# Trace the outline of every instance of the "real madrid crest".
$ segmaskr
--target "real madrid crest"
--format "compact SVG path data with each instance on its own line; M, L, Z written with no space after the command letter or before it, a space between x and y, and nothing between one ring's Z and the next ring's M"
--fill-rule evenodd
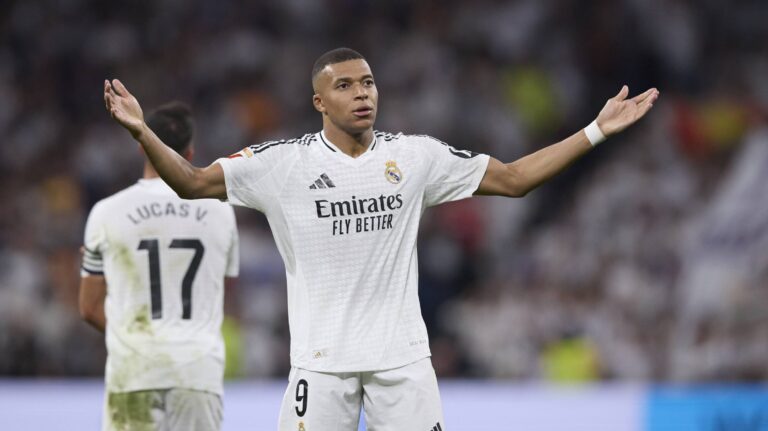
M402 173L397 166L395 161L386 161L385 177L390 183L395 184L400 183L403 177Z

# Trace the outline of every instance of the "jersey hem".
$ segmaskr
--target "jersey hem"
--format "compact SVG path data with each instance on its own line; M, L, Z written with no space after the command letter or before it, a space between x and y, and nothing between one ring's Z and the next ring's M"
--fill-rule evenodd
M369 372L373 372L391 370L401 368L427 358L431 358L431 352L427 352L426 354L422 355L402 361L394 362L391 364L386 364L379 367L337 367L324 367L302 366L302 364L291 362L292 367L313 372L332 373L346 373Z
M208 393L220 396L223 396L223 387L219 390L208 388L203 388L179 385L159 385L155 386L153 385L150 387L144 387L142 386L129 389L113 390L106 386L105 391L111 394L127 393L147 391L182 389Z

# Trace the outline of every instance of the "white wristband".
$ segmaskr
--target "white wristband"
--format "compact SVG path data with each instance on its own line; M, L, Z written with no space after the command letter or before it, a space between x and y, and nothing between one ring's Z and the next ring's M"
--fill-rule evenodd
M593 147L602 142L607 138L600 129L596 121L596 120L592 122L587 126L583 129L589 141Z

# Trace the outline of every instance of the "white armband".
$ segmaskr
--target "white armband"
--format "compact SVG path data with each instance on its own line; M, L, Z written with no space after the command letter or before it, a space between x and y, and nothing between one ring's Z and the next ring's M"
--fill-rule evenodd
M604 141L606 137L601 130L598 125L596 119L583 129L589 141L593 147Z

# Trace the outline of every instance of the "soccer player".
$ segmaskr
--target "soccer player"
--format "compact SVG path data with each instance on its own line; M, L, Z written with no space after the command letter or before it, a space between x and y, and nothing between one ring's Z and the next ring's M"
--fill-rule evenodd
M219 198L263 212L267 217L287 271L292 370L279 417L280 431L356 431L362 405L369 429L380 431L444 431L443 414L417 293L417 265L416 240L420 217L427 207L476 195L522 196L565 168L607 136L614 135L645 115L659 95L653 88L629 100L626 86L603 107L593 124L562 141L507 165L486 155L459 150L429 136L382 133L373 129L377 111L378 94L372 70L362 56L351 49L339 48L319 57L312 70L313 104L322 117L322 131L294 139L254 145L203 168L196 168L167 148L143 121L140 105L119 80L104 81L105 103L110 114L139 141L162 177L184 198Z
M214 199L190 201L181 199L158 175L150 163L145 161L143 178L133 185L99 202L93 207L86 224L80 295L80 313L88 323L106 334L107 351L105 408L103 430L219 430L222 418L222 395L224 364L224 345L221 333L224 288L238 272L238 237L233 209L230 205ZM191 160L193 125L189 109L181 103L170 103L159 108L147 117L146 126L173 151L185 160Z

